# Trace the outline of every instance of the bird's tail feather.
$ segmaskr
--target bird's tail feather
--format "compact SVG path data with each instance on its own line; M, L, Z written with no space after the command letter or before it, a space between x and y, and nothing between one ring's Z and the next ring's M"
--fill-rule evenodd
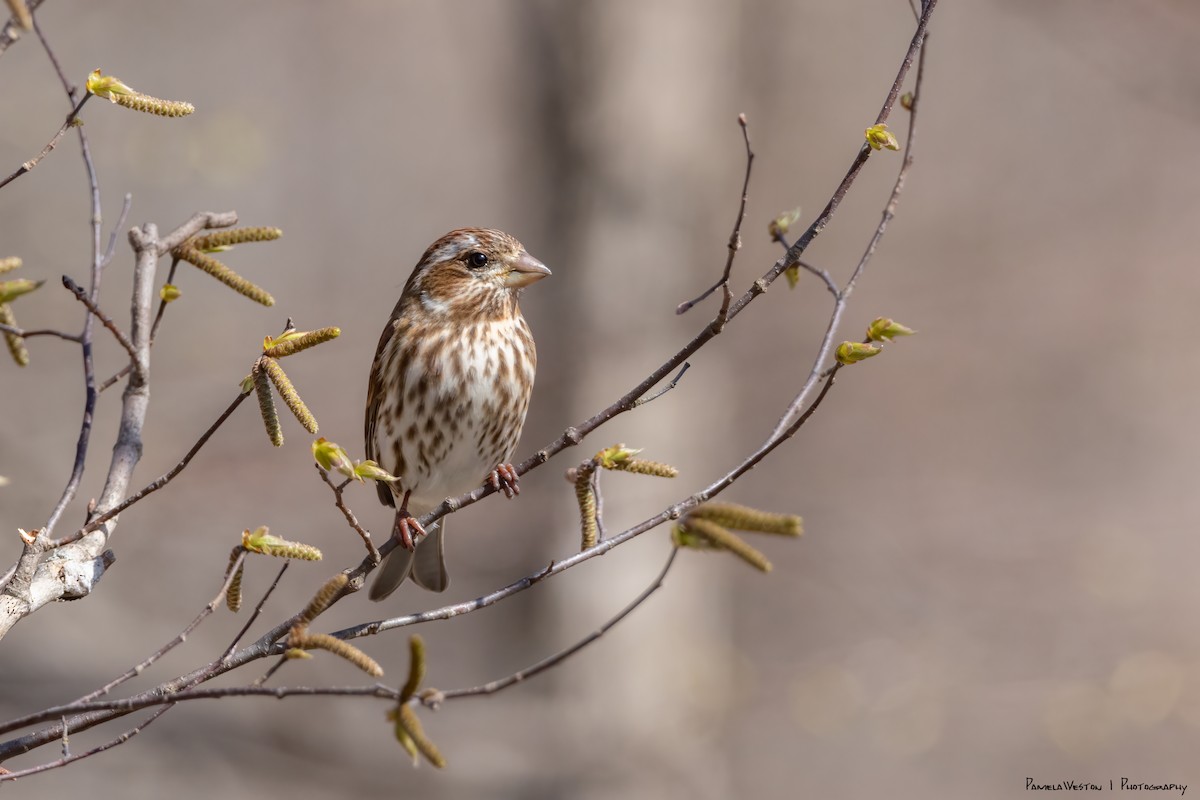
M416 584L430 591L441 592L447 588L449 580L444 561L444 545L443 540L444 520L430 526L429 535L412 551L399 547L395 548L383 562L369 592L369 598L373 601L383 600L391 594L411 576Z

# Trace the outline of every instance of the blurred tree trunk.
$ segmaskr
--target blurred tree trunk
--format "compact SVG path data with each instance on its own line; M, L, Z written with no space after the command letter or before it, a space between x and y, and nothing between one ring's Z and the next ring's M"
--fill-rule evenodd
M694 332L716 308L712 301L680 320L673 308L716 278L723 263L742 164L732 101L738 12L736 5L679 1L666 3L612 2L532 3L526 23L542 40L529 48L531 76L546 104L529 119L529 136L543 154L546 207L552 209L542 241L549 243L556 278L545 285L566 335L539 343L542 361L556 366L551 405L572 421L593 413L639 380ZM555 728L572 721L577 731L562 741L595 743L583 753L560 753L560 742L546 742L544 766L571 783L574 797L625 797L634 787L645 796L727 797L730 777L715 742L732 659L728 647L729 605L718 564L684 556L662 591L626 622L552 678ZM676 463L684 472L675 482L609 473L602 476L608 530L621 530L712 475L725 449L731 398L722 355L707 350L701 367L689 374L678 390L633 413L583 444L560 469L618 441L646 448L648 457ZM653 579L669 549L665 527L545 589L557 597L537 605L539 652L548 652L582 636L638 594ZM638 293L655 298L660 313L633 319L621 312ZM575 514L561 506L550 527L561 532L578 525ZM715 151L730 154L716 163L705 155Z

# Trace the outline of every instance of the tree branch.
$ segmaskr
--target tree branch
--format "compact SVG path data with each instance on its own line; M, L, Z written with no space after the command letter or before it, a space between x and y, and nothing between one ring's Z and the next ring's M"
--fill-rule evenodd
M812 403L804 404L815 384L809 380L787 407L805 409L786 425L773 431L760 446L706 487L588 550L569 556L488 595L429 611L348 628L334 635L348 639L438 619L448 619L491 605L543 580L602 554L716 496L797 432L808 421L829 394L841 366L821 370L828 349L824 348L812 370L824 382ZM0 745L0 760L57 740L67 724L72 731L85 730L145 707L204 697L258 695L282 697L294 694L343 694L396 699L397 693L387 687L336 689L242 687L231 689L197 690L192 687L255 660L283 652L280 641L291 623L290 617L249 645L203 667L124 700L99 701L86 712ZM532 470L610 420L637 406L637 402L722 330L723 323L733 319L787 269L798 262L806 247L826 226L869 155L865 144L822 213L780 260L735 301L731 293L722 324L710 323L677 353L610 406L576 426L567 428L557 439L517 467L519 475ZM914 52L918 50L937 0L927 0L915 38L879 118L882 122L889 113ZM494 492L486 485L460 497L447 500L420 520L426 525ZM374 567L370 557L348 574L352 579L349 592L362 587L364 575ZM65 713L63 709L38 712L38 721L49 721ZM831 313L830 328L836 329L844 301ZM391 540L380 551L385 554L396 545ZM519 673L527 678L538 665ZM0 727L0 732L15 730L12 724ZM586 646L591 637L576 646Z
M6 177L0 180L0 190L17 178L31 171L56 147L66 133L77 122L79 112L91 96L90 94L85 94L82 99L78 102L67 116L59 130L37 155L25 162L17 169Z
M676 314L682 314L706 298L719 288L723 290L722 304L713 324L719 329L723 327L728 317L729 307L733 295L729 287L729 281L734 260L737 252L741 247L740 230L745 217L751 171L754 156L749 139L747 119L744 114L739 114L738 119L744 142L746 154L746 164L740 203L732 234L727 245L728 255L721 279L700 295L692 300L680 304L676 309Z
M222 603L238 569L246 557L244 550L231 565L217 594L179 634L144 660L113 680L96 690L78 699L75 703L86 703L104 695L121 684L139 675L174 648L185 642L189 635Z
M553 668L601 637L643 603L661 587L678 554L678 548L672 547L665 564L650 585L622 610L589 635L567 648L507 677L478 686L464 689L440 691L435 694L437 701L476 696L487 696L533 677L540 673Z
M41 560L51 525L47 525L33 545L27 545L14 575L0 594L0 640L20 620L53 600L78 598L88 594L115 557L104 548L115 526L115 513L108 513L120 506L142 451L141 433L149 403L150 310L154 293L154 278L158 257L169 250L170 243L182 241L205 227L235 225L237 216L231 212L224 214L200 213L161 240L153 223L130 231L129 238L136 254L130 340L135 354L133 369L123 397L119 429L105 483L92 515L106 519L76 541L56 547L55 559ZM85 374L88 386L88 401L71 480L50 519L56 521L74 494L82 473L96 392L91 364L90 335L92 313L88 313L84 328ZM97 295L103 259L99 246L99 214L94 219L93 303ZM37 569L26 581L21 568L37 562ZM98 191L92 195L98 202Z
M64 275L62 279L63 284L89 311L93 315L111 332L118 342L132 358L136 358L136 353L132 344L112 319L105 314L99 307L94 304L81 287L68 276Z
M914 146L917 127L917 102L923 81L926 50L922 46L927 28L928 16L938 0L928 0L912 43L879 117L884 120L913 60L913 48L919 48L919 60L904 156L891 193L881 218L865 250L845 286L835 293L834 309L818 350L818 355L803 387L781 417L774 430L775 435L787 428L820 378L821 370L831 350L850 296L884 234L888 224L893 217L909 171L914 161ZM786 257L792 257L793 246ZM823 275L828 282L828 272ZM869 153L870 147L863 145Z
M180 461L170 470L118 504L107 510L92 517L87 524L70 536L57 541L51 546L58 547L71 543L96 530L126 509L167 485L187 467L192 459L250 393L240 393L202 435Z

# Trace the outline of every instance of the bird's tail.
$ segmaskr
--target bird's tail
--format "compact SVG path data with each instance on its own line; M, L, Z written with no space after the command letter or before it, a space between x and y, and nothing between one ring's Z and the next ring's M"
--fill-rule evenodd
M379 601L389 596L410 576L417 585L430 591L441 592L447 588L450 580L445 566L443 536L445 523L443 519L430 527L429 534L412 552L402 547L395 548L384 561L369 592L369 598L373 601Z

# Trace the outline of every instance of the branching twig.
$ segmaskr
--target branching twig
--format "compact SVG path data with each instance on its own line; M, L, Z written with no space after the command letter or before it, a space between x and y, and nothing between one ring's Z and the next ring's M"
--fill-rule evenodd
M77 541L84 536L98 529L126 509L167 485L186 468L194 457L249 394L241 392L200 437L180 461L168 471L135 493L129 496L113 507L91 518L87 524L73 534L51 543L50 547L59 547Z
M81 705L79 710L90 712L118 712L117 717L143 709L189 701L235 697L258 696L279 699L290 697L349 696L372 697L396 701L400 695L398 690L378 684L371 687L289 687L237 686L208 689L186 689L167 695L142 694L125 699L96 699ZM47 711L21 720L27 725L56 718ZM0 782L11 776L0 774Z
M162 240L153 224L129 231L136 256L130 339L135 354L133 369L123 397L119 429L105 483L95 507L94 516L106 516L106 521L71 543L58 546L55 559L41 560L51 529L73 497L81 479L97 394L91 357L91 313L87 314L82 338L87 394L84 418L71 477L46 526L32 544L27 543L13 578L0 593L0 640L15 623L51 601L67 597L79 597L88 594L114 558L104 547L113 528L113 514L107 513L121 504L142 449L141 433L148 406L150 308L158 257L175 241L181 241L206 227L236 224L236 214L198 214ZM91 302L97 301L103 260L100 243L99 192L93 179L93 258ZM95 175L88 156L89 174Z
M805 410L766 438L760 446L707 487L673 504L657 514L586 550L551 564L529 576L472 601L350 628L333 635L347 639L439 619L447 619L486 607L612 549L716 496L798 431L827 397L840 369L838 365L822 370L827 351L824 347L813 369L823 384L810 404L805 400L816 384L807 382L788 407ZM312 689L266 689L260 686L198 691L195 686L252 661L284 652L283 639L291 622L290 618L268 631L256 641L211 664L122 701L101 701L82 714L79 708L40 712L37 721L48 721L70 712L76 716L0 745L0 760L56 740L67 723L75 733L115 719L139 708L207 696L329 694L334 690ZM824 229L869 155L869 148L863 146L823 212L779 261L735 301L730 293L726 310L644 380L605 409L576 426L567 428L557 439L517 467L518 474L527 473L566 448L579 444L583 437L615 417L634 408L643 397L721 331L721 327L765 291L788 268L797 264L808 244ZM927 0L915 37L878 120L886 120L908 67L922 40L937 0ZM425 525L489 495L495 490L486 485L460 497L447 500L420 520ZM397 693L385 687L370 689L354 688L343 693L395 698ZM357 580L375 566L369 558L347 575ZM385 555L395 544L390 539L379 551ZM840 314L836 308L831 318L831 328L835 328ZM0 727L0 733L16 729L7 725ZM135 369L131 385L138 379ZM27 718L21 725L34 724Z
M803 387L781 417L772 434L777 435L788 426L821 376L821 370L831 352L848 300L895 212L906 178L914 159L913 149L917 125L918 100L922 86L926 50L922 46L929 15L938 0L928 0L916 35L883 110L889 111L913 57L913 48L919 48L918 66L913 95L913 100L903 160L881 218L863 254L846 284L836 292L834 308L818 351L818 355ZM793 252L789 249L789 258Z
M690 362L685 361L679 371L665 387L650 395L640 398L633 403L635 408L653 401L664 395L675 388L684 375L691 366Z
M159 302L151 330L151 346L153 346L168 304L166 300L160 297ZM131 363L127 364L107 379L100 386L98 390L102 393L128 374L132 367ZM180 259L173 256L166 283L173 284Z
M802 259L797 259L796 265L819 278L836 301L840 294L840 289L836 282L828 271L815 266ZM785 236L781 231L776 231L773 235L774 240L780 243L786 253L791 248Z
M163 705L142 722L113 739L82 753L72 756L67 755L55 761L22 770L0 774L0 782L14 780L65 766L76 761L95 755L122 744L138 734L176 705L173 700L164 698L162 703L155 705Z
M118 342L132 358L137 358L132 344L111 318L92 302L83 289L68 276L64 275L62 279L63 285L88 309L90 313L98 318L104 326L111 332Z
M29 172L37 166L45 156L49 154L58 144L69 129L76 123L79 113L84 105L92 95L86 93L68 115L60 128L53 137L36 156L25 162L16 170L0 181L0 190L17 178Z
M260 615L267 601L276 589L291 563L291 560L285 560L274 579L265 592L244 624L227 647L218 663L224 663ZM234 570L230 570L230 575L234 574Z
M733 297L729 284L732 267L737 252L741 246L740 229L745 217L751 171L754 156L749 139L747 119L744 114L739 114L738 121L744 140L746 155L746 165L739 209L727 247L728 255L721 279L698 297L680 304L676 309L676 314L682 314L706 298L719 288L723 290L722 305L713 324L719 332L728 319L729 307Z
M589 635L567 648L507 677L478 686L463 689L440 691L437 699L452 699L465 697L490 695L535 676L559 664L601 637L643 603L662 586L667 574L673 565L678 549L673 546L663 567L649 586L622 610Z
M710 323L686 345L630 391L603 410L578 425L567 428L559 437L514 468L518 475L524 475L566 448L579 444L586 435L615 417L634 408L637 401L692 355L720 332ZM789 266L797 261L814 238L828 225L841 201L866 162L871 149L864 143L824 210L784 256L729 307L727 321L733 319L768 288ZM921 47L929 21L938 0L927 0L919 25L877 120L886 121L912 61ZM472 504L496 490L487 484L468 493L444 502L418 520L426 528L441 517ZM394 538L379 548L381 555L386 556L396 544ZM811 389L809 385L800 396L801 403Z
M140 675L149 667L173 649L184 642L203 620L210 616L223 601L237 570L247 554L244 550L230 566L218 593L178 635L160 648L143 661L104 686L80 698L77 703L86 703L106 694L114 688L131 679Z
M825 384L813 402L789 428L778 435L772 435L759 447L722 477L702 490L673 504L657 514L589 548L562 560L555 561L541 570L486 595L464 602L445 606L431 611L415 613L347 628L331 634L339 638L347 639L376 634L397 628L460 616L492 605L510 596L520 593L547 578L560 573L592 558L603 555L614 548L672 519L677 519L688 510L716 496L798 431L825 399L834 382L839 365L825 372Z
M826 376L826 383L812 404L784 435L771 438L725 475L701 491L669 507L658 514L584 551L550 565L536 573L474 600L450 605L434 610L357 626L333 633L337 638L352 639L410 625L457 617L489 606L529 588L540 581L600 555L712 498L759 462L792 435L810 418L832 387L838 369L835 365ZM73 704L51 708L0 725L0 734L69 714L79 714L69 720L72 730L81 731L120 717L137 709L160 704L168 692L172 702L203 696L234 696L244 694L270 694L280 691L282 696L293 693L322 694L325 690L271 690L260 688L262 682L271 676L283 662L282 657L253 687L216 690L224 695L181 691L257 659L274 654L282 654L284 645L275 643L286 634L292 623L293 616L265 634L253 644L203 668L122 701L96 701L83 706ZM7 758L56 740L61 733L61 726L50 727L0 744L0 758Z
M73 703L48 709L7 723L1 730L6 731L61 717L65 714L93 711L116 711L127 713L155 706L170 705L186 701L246 696L261 696L281 699L289 697L342 696L370 697L396 701L401 696L398 690L380 685L369 687L288 687L268 688L257 683L252 686L184 690L168 694L142 694L131 698L108 700L96 699L104 692L97 692ZM491 694L534 676L560 663L598 639L643 603L661 587L675 559L677 550L673 547L667 560L651 584L620 612L590 634L570 647L510 676L481 686L438 693L441 698L450 699ZM270 593L269 589L259 607ZM271 589L279 582L277 577ZM220 596L213 602L220 603Z
M58 502L51 513L44 528L46 538L51 536L58 521L75 494L83 474L98 394L96 390L92 349L93 318L91 314L86 314L80 339L85 381L85 406L71 474ZM93 245L89 297L93 304L98 304L102 271L104 262L100 247L102 220L100 190L87 136L81 126L77 130L84 163L88 178L91 204L91 221ZM67 121L74 117L90 95L85 95L77 104L75 87L70 83L35 18L34 28L74 110ZM0 621L0 637L3 637L3 623Z
M54 336L69 341L77 343L81 343L81 337L76 334L69 334L62 331L50 329L42 329L28 330L0 323L0 332L10 333L25 338L30 338L40 336Z
M375 563L379 563L380 555L372 540L370 532L362 527L354 514L344 502L343 493L346 486L350 483L350 478L336 486L330 478L327 471L317 463L316 467L322 479L333 491L335 498L335 505L342 513L350 526L362 539Z

